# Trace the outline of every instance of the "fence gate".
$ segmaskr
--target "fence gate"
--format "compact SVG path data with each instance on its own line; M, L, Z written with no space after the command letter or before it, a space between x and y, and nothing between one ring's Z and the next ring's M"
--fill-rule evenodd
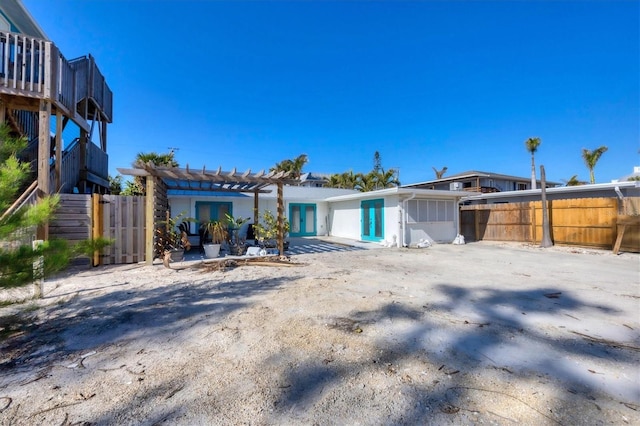
M93 260L93 266L101 265L131 263L141 262L145 260L145 197L139 196L128 196L92 194L92 207L93 219L92 234L93 238L101 236L113 240L112 244L108 246L100 253L96 253Z

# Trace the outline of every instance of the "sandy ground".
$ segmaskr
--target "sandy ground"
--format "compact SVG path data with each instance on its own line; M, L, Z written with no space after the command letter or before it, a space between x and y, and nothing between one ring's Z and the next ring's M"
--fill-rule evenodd
M128 265L76 270L46 282L44 300L0 307L0 425L139 424L319 424L379 425L394 424L640 424L640 256L571 248L544 249L520 244L474 243L461 246L443 245L422 249L339 250L291 256L291 266L241 266L217 272L198 269L168 270L161 266Z

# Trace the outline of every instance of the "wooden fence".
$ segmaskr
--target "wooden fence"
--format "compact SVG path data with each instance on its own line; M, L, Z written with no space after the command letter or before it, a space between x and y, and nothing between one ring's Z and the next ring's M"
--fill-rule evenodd
M92 234L92 212L91 195L77 194L60 194L60 201L59 206L49 224L49 234L50 238L58 238L67 240L72 243L90 238Z
M104 249L103 252L94 256L93 265L99 265L133 263L145 261L145 197L137 196L121 196L92 194L93 227L92 234L94 238L100 236L113 240L112 244Z
M60 194L60 205L49 225L49 234L51 238L60 238L68 240L72 243L101 236L113 240L112 244L104 249L102 253L97 253L92 260L93 266L110 264L133 263L145 261L145 197L128 196L71 194Z
M625 198L622 203L616 198L584 198L580 199L558 200L548 201L548 210L551 232L551 238L554 244L612 249L618 233L618 218L629 215L638 217L640 209L640 198ZM542 201L533 202L463 206L460 213L461 232L468 241L488 240L539 243L542 237ZM625 232L621 247L622 251L640 252L640 226L630 226Z

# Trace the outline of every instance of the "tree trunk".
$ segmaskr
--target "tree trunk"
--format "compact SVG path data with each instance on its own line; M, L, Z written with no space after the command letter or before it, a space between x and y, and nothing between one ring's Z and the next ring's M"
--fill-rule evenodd
M542 234L541 247L545 248L553 246L552 241L550 237L550 226L548 214L548 209L546 197L546 180L544 166L542 165L540 166L541 172L541 186L542 208L542 221Z
M531 169L531 189L537 189L536 181L535 166L534 159L534 155L532 152Z

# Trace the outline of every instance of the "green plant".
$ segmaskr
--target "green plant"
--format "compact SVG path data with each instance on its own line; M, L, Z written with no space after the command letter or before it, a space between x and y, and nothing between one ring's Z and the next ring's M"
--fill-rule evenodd
M102 238L73 245L64 240L51 239L35 247L31 244L31 236L36 233L35 228L46 223L53 215L59 203L59 196L50 196L40 200L35 205L11 210L10 206L14 203L30 179L30 171L29 164L19 161L17 154L25 148L27 143L26 139L14 137L7 123L0 125L0 214L0 239L3 243L0 247L0 288L13 288L33 283L34 279L46 277L67 267L71 259L86 253L84 249L89 246L93 248L103 247L111 242ZM34 268L34 262L40 262L42 260L42 268Z
M227 239L228 235L227 226L226 221L220 220L211 220L205 224L205 228L207 233L211 236L213 244L221 244Z
M225 215L228 228L231 233L233 238L231 239L230 243L234 245L241 245L245 242L240 240L239 233L241 226L250 220L250 218L244 218L240 216L234 217L227 212Z
M190 250L190 244L185 232L178 229L178 225L184 222L191 222L196 220L192 218L186 217L186 210L173 217L170 217L169 211L167 211L165 220L158 222L158 226L156 230L155 255L157 257L162 257L166 251L181 249Z
M260 246L276 246L275 241L278 236L278 232L277 219L270 210L265 210L260 217L258 223L254 224L254 233ZM289 221L285 218L283 218L284 232L285 236L289 232L290 228Z

